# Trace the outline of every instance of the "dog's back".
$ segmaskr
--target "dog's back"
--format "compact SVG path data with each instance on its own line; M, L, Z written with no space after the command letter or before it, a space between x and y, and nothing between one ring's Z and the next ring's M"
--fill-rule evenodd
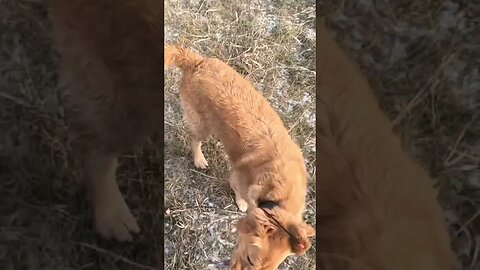
M251 83L227 64L215 58L203 57L187 49L170 45L165 47L165 68L176 66L184 70L180 90L180 96L195 108L205 125L211 127L213 133L224 143L227 153L235 164L238 157L251 149L260 148L270 149L276 147L280 149L287 146L294 145L282 121L263 95L255 89ZM271 151L264 151L265 158L269 158ZM271 133L275 133L275 139L270 139Z
M318 250L321 260L316 262L325 269L374 269L397 270L407 269L430 270L450 270L453 264L453 256L449 246L449 240L432 181L425 171L412 161L402 149L400 139L392 133L392 125L381 111L369 86L357 67L352 64L340 50L324 28L319 27L320 41L318 45L319 77L318 92L321 108L317 113L319 120L317 137L318 151L317 163L319 167L317 177L319 182L317 198L320 207L317 210L317 222L321 229L317 231L319 241Z

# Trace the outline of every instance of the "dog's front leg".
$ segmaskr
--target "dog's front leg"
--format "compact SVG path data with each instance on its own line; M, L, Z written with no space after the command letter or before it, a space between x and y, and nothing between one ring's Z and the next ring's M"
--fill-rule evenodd
M130 232L140 232L139 228L135 219L131 213L120 191L116 181L117 157L111 154L105 154L91 153L85 157L84 166L85 179L94 211L96 229L101 236L108 239L113 238L119 241L131 241L132 239Z
M248 208L248 204L244 197L246 195L246 191L241 188L246 185L247 183L243 182L245 183L240 182L242 181L241 175L238 171L234 170L233 170L229 178L229 183L235 194L235 201L237 206L241 212L246 212Z

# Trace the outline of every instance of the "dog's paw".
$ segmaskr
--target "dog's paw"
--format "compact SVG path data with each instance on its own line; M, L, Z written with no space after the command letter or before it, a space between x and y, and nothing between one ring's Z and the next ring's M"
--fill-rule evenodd
M123 199L119 199L116 203L109 203L102 205L97 205L95 212L95 223L97 231L103 238L110 239L114 239L118 241L131 241L133 240L131 232L136 233L140 232L140 229L138 225L136 220L131 213L128 207Z
M208 167L208 163L204 156L203 157L203 153L202 155L197 155L199 156L194 157L194 164L196 168L205 169Z
M238 207L241 212L246 212L248 208L248 204L245 200L241 199L237 199L236 202L237 207Z

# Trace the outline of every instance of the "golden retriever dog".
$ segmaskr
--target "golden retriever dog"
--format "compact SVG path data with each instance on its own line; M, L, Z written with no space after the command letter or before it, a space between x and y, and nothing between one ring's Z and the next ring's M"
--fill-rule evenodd
M422 168L411 160L401 147L401 140L392 132L392 124L382 112L367 81L362 75L358 67L347 58L323 26L319 25L317 35L317 97L320 105L317 111L317 176L319 183L317 187L317 238L318 244L317 253L319 257L316 263L323 270L452 270L454 257L449 245L449 239L440 208L436 200L437 193L433 186L433 181Z
M74 134L72 144L82 162L82 174L93 206L96 229L101 236L122 241L133 239L131 233L139 231L139 227L122 196L117 184L115 176L118 154L130 148L138 141L163 125L163 82L159 74L163 68L162 35L163 22L162 2L157 0L118 1L114 0L49 0L49 15L53 30L54 43L59 55L59 66L60 86L65 89L63 97L71 134Z
M221 141L232 165L229 183L235 194L235 201L240 210L248 213L238 221L238 232L237 247L231 260L231 269L275 269L288 255L304 253L310 246L310 239L314 234L314 229L302 220L307 184L307 173L301 150L292 139L280 118L261 94L255 90L251 83L224 62L214 58L205 58L186 49L175 46L164 46L165 68L177 65L183 72L179 93L185 121L191 134L190 144L195 166L204 169L208 164L201 150L201 142L212 134Z

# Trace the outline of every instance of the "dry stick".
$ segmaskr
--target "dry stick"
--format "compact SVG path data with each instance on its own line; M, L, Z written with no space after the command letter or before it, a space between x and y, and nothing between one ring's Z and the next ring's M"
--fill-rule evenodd
M480 238L478 235L475 239L475 249L472 260L469 268L473 270L479 254L480 244Z
M400 123L407 114L411 111L426 98L428 94L426 90L428 88L424 87L426 88L421 89L410 101L404 108L402 112L401 111L393 121L394 126ZM437 83L432 85L432 88L437 85L438 85L438 81ZM429 82L428 81L427 85L431 83Z
M159 270L159 268L155 268L150 266L143 265L132 261L115 253L109 251L99 247L85 243L79 242L73 242L79 245L96 251L110 256L116 259L133 266L137 267L141 269L150 270Z
M189 170L195 173L199 174L208 178L214 179L218 179L217 177L211 176L196 170L192 169Z
M444 165L448 167L454 164L454 161L459 161L457 160L452 161L453 156L457 151L457 149L460 143L463 139L467 130L470 128L480 114L478 110L473 116L471 120L465 126L460 133L452 147L450 148L451 150L447 156L444 161Z
M454 54L450 54L446 60L437 68L432 76L427 82L424 88L421 89L408 104L404 107L403 111L398 114L396 118L392 122L394 126L398 125L409 112L410 112L428 96L427 89L431 93L433 93L436 87L439 83L438 77L443 69L443 67L449 63L453 58Z
M460 228L453 234L457 236L461 233L459 232L465 231L467 230L467 226L471 223L479 216L480 216L480 210L479 210L460 227Z
M288 133L290 133L300 122L305 116L308 113L309 109L305 109L300 116L293 124L288 130Z
M24 101L18 98L6 93L0 92L0 97L4 98L4 99L12 101L18 105L21 105L25 107L30 108L31 106L29 105Z

